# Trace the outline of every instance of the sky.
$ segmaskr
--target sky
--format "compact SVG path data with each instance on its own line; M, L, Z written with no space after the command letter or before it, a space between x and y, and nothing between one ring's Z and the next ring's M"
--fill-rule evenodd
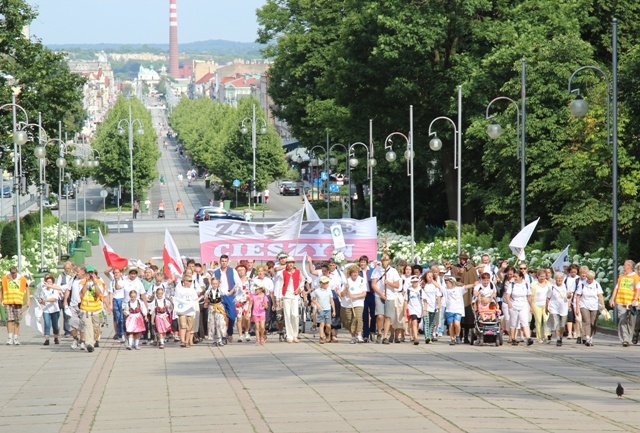
M45 45L79 43L169 43L169 0L27 0L30 5L39 7L39 15L32 23L30 29L31 35L39 37ZM267 0L177 0L178 28L178 42L182 43L218 39L241 42L254 42L257 36L257 23L255 11L267 3Z

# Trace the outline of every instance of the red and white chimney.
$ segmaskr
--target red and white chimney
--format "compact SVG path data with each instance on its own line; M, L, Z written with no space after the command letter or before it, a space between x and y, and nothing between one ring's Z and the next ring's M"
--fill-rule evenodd
M170 0L170 36L169 59L169 73L172 77L179 78L178 40L177 13L177 9L176 0Z

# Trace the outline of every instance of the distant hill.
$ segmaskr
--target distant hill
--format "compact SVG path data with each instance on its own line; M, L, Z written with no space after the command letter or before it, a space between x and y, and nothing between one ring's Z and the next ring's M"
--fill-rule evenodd
M179 49L181 54L207 54L217 58L248 58L255 59L263 57L260 51L266 45L255 43L238 42L223 40L208 40L188 43L183 43L179 44ZM71 53L81 51L99 51L123 53L144 52L159 53L169 53L169 43L157 44L152 43L144 44L124 44L104 43L102 44L51 44L46 46L55 51L65 51Z

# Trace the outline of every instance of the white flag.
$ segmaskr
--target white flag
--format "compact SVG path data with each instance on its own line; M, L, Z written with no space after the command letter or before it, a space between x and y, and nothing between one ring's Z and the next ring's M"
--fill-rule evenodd
M44 334L44 329L42 321L43 313L42 307L39 303L37 299L32 294L30 301L30 305L27 312L25 316L25 324L30 327L36 330L41 334Z
M564 266L570 264L568 257L569 245L567 245L567 247L559 254L554 262L551 267L554 272L564 272Z
M516 255L519 260L525 260L526 257L525 252L525 248L528 243L530 238L538 223L540 218L524 227L512 240L509 245L510 248L514 255Z
M269 239L290 240L298 239L299 236L305 209L304 207L288 218L276 224L264 232L264 236Z
M195 309L198 304L197 300L195 301L189 300L185 300L178 298L174 296L172 300L174 312L175 314L184 315L188 315L195 314Z
M173 276L181 276L184 272L184 267L178 248L169 232L167 228L165 228L165 239L163 253L164 273L166 278L173 278Z
M305 194L304 197L304 208L306 213L306 217L307 221L319 221L320 219L318 215L313 207L308 200Z

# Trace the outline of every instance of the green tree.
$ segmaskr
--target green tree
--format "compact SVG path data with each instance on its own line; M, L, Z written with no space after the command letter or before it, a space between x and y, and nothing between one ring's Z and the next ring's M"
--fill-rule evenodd
M120 97L109 112L108 116L98 128L92 146L101 154L100 167L92 172L92 177L99 183L108 187L117 187L119 183L125 187L125 191L130 191L130 161L128 129L125 121L121 123L124 134L120 136L118 125L120 120L129 120L129 107L131 107L132 119L138 119L142 122L144 134L137 134L138 123L134 121L133 134L133 162L134 194L139 198L141 192L147 189L158 176L156 165L160 155L150 114L138 99L132 97L128 102L124 97Z

